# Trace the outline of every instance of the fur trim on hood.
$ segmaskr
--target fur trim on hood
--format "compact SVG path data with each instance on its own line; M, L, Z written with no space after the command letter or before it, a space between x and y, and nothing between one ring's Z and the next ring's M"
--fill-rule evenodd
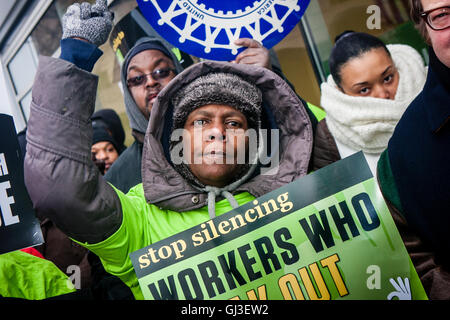
M255 85L262 93L262 108L261 125L262 129L268 129L266 139L261 143L266 150L271 149L270 155L263 151L263 159L271 160L269 170L259 168L244 182L231 192L235 194L246 191L257 197L274 190L298 178L307 174L313 147L313 128L305 107L299 98L287 83L272 71L260 67L222 62L209 61L193 65L177 76L161 91L154 104L145 138L142 162L142 172L144 193L147 201L165 209L182 212L202 207L208 204L208 192L200 190L191 184L178 172L174 168L170 161L169 142L173 121L173 108L171 100L178 91L187 84L202 76L212 73L228 73L235 74ZM277 129L278 136L271 138L271 129Z

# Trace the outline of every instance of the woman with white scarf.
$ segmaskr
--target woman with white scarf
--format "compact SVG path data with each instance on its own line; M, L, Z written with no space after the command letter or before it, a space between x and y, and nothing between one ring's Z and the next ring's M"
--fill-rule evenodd
M336 41L329 60L331 76L321 86L321 104L327 113L327 124L336 141L341 157L344 158L362 149L372 172L376 177L376 168L379 157L386 147L396 125L409 105L421 91L425 83L427 70L421 57L415 49L406 45L386 45L379 39L366 33L352 32L344 32Z

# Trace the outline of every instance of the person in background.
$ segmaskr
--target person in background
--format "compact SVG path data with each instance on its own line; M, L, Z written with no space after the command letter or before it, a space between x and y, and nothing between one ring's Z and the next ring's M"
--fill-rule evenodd
M121 191L126 192L131 188L142 181L141 174L141 162L145 131L146 131L151 110L158 94L183 68L176 56L165 43L155 37L145 37L138 40L134 46L128 52L121 67L121 80L123 91L126 110L134 139L133 144L126 149L106 174L104 178ZM68 41L78 41L73 39L64 39Z
M95 112L94 113L91 118L93 128L94 127L104 127L108 132L114 139L117 144L117 150L120 155L126 148L124 144L125 140L125 132L120 118L116 111L112 109L104 108L106 109L101 109Z
M330 56L329 63L331 74L326 82L321 84L321 105L327 113L327 124L337 143L342 158L362 150L367 160L372 173L376 177L376 167L380 155L385 149L397 123L400 119L407 107L421 91L424 85L427 71L423 60L418 52L410 46L398 44L386 46L380 39L366 33L347 31L336 38L336 42Z
M107 271L120 277L130 288L136 298L143 298L129 257L129 253L226 212L340 159L334 140L323 131L325 127L319 124L315 134L305 106L289 86L279 76L264 68L240 64L209 62L194 65L172 80L153 102L150 120L146 133L142 163L143 183L134 187L126 194L105 181L90 159L91 131L89 120L95 104L97 77L69 61L48 57L41 57L33 88L33 98L39 105L32 104L28 133L29 139L35 141L29 148L25 162L25 182L34 206L38 212L58 221L68 235L100 256ZM214 163L203 166L176 166L169 152L175 141L171 138L173 130L183 128L190 133L199 126L209 132L207 140L200 144L204 157L218 159L223 156L223 152L204 154L207 147L225 144L224 136L232 139L234 134L244 137L233 151L245 151L248 156L244 164L237 163L237 154L233 152L233 163ZM268 155L274 157L279 152L278 168L262 175L256 157L259 153L252 152L243 133L248 129L258 130L263 128L279 130L278 149ZM106 22L111 20L105 1L98 1L94 6L98 23L87 15L76 14L76 10L70 7L66 15L73 14L78 23L68 25L64 23L63 29L77 24L87 40L98 47L105 41L111 29ZM61 106L59 99L66 101L64 114L59 113ZM84 88L83 94L71 87L69 83ZM183 147L188 147L188 139L182 139ZM43 130L51 123L55 130ZM80 137L76 144L68 142ZM262 144L261 140L255 142L258 147ZM96 41L99 34L102 41ZM317 140L317 135L325 138Z
M111 166L119 156L119 154L115 146L115 142L113 138L104 128L98 127L94 127L93 132L93 144L91 148L92 159L99 169L103 176L107 172Z
M110 132L107 128L102 125L99 125L97 121L95 124L93 122L93 141L91 149L92 159L99 169L102 174L104 175L118 158L120 153L119 150L120 150L119 145Z
M450 223L450 110L450 0L411 0L411 11L413 20L429 45L430 63L426 82L422 91L406 110L395 129L386 149L381 156L378 165L378 177L381 190L399 228L410 231L403 241L410 244L407 249L430 299L450 299L450 240L448 236Z

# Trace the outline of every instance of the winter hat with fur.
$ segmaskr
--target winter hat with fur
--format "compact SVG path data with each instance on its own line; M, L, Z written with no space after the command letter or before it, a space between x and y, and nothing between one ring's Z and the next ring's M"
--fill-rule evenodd
M258 136L261 125L261 121L262 95L260 90L253 84L234 74L224 73L211 73L197 78L179 90L172 99L172 104L174 109L173 118L173 126L172 131L178 129L183 128L187 118L190 113L197 108L210 104L225 105L233 107L243 113L247 120L249 129L255 129ZM183 163L173 166L177 171L198 190L208 193L208 211L211 218L215 217L215 202L217 196L222 196L228 200L233 208L238 207L238 203L231 193L249 178L250 178L257 166L258 154L258 149L255 154L249 155L249 163L243 164L230 184L222 188L203 185L192 173L187 165ZM170 146L171 150L182 141L171 141Z

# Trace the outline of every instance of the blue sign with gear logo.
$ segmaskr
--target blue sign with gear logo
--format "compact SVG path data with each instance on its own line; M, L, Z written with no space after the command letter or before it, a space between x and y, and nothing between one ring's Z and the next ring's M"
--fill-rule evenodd
M235 40L242 38L253 38L269 49L279 42L296 26L303 15L309 4L310 0L174 0L137 0L139 7L150 24L160 35L174 46L192 55L205 59L230 61L235 59L236 55L245 49L234 44Z

